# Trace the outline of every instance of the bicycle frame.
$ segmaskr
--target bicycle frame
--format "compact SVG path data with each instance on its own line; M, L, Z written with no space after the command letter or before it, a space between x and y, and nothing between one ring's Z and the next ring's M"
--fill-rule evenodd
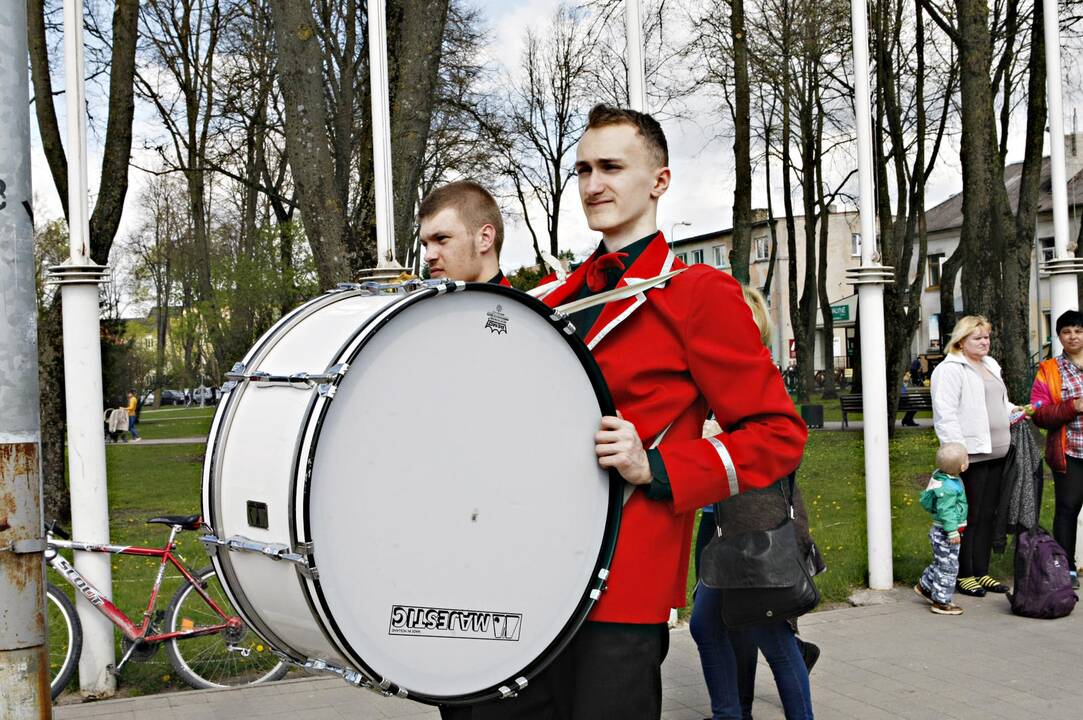
M240 617L227 616L174 554L175 539L180 527L173 526L165 548L151 548L87 543L75 540L60 540L48 533L46 561L95 608L121 630L129 640L150 643L161 643L177 638L187 638L218 633L241 624ZM160 558L160 564L142 620L138 625L106 597L59 553L57 549L68 549L79 552L102 553ZM219 624L196 627L180 631L148 635L166 568L171 563L207 604L223 621Z

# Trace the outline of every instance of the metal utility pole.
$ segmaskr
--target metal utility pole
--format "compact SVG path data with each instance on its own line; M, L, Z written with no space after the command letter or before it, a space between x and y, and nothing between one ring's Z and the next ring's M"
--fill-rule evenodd
M648 112L646 100L645 70L643 56L642 22L639 0L625 0L626 50L628 69L628 82L629 104L631 109L642 112Z
M0 357L4 370L0 375L0 716L6 720L51 718L50 675L45 639L43 532L41 500L39 394L37 354L36 299L34 271L29 101L27 67L26 2L0 3L0 310Z
M864 0L851 0L855 77L855 106L858 156L859 204L861 231L861 267L848 269L849 282L857 287L860 317L864 439L869 587L875 590L891 589L893 582L886 370L886 352L884 318L884 285L893 279L892 268L881 265L876 239L876 220L873 176L869 57L866 6Z
M1043 0L1044 18L1044 35L1046 50L1047 95L1049 115L1051 186L1053 201L1054 241L1055 252L1052 260L1043 264L1042 269L1050 275L1051 322L1054 328L1051 333L1052 355L1060 354L1062 348L1055 330L1056 320L1065 311L1078 308L1079 302L1077 290L1076 275L1083 272L1083 259L1076 258L1068 250L1069 239L1066 173L1064 151L1064 140L1058 4L1055 0Z
M103 423L103 398L100 342L99 287L109 268L95 264L90 257L86 138L83 25L82 0L64 0L65 85L68 138L67 153L70 256L64 264L50 268L51 279L61 291L68 453L73 536L85 542L109 543L109 520ZM115 693L115 679L111 671L115 661L113 628L109 621L94 609L83 596L78 596L76 605L85 636L79 667L80 691L85 697L108 697ZM75 564L78 570L105 595L112 597L110 555L104 554L76 553Z

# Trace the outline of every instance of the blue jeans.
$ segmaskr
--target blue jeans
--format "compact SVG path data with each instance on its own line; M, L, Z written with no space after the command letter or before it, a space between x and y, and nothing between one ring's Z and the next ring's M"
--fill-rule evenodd
M132 437L133 438L138 438L140 437L136 429L136 418L134 415L130 415L128 419L128 430Z
M697 590L690 625L690 631L699 651L705 680L710 698L713 720L741 720L742 712L737 680L738 666L735 648L758 648L767 660L772 671L787 720L812 720L813 714L808 674L794 635L788 623L784 620L739 630L726 628L721 618L721 592L699 583ZM755 658L751 659L751 667L755 668Z

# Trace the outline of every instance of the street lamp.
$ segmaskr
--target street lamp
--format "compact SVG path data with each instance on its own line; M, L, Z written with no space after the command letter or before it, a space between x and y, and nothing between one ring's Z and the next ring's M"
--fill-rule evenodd
M679 221L672 224L671 228L671 232L669 238L669 243L671 244L677 240L676 233L676 228L682 226L692 227L692 223L685 221Z

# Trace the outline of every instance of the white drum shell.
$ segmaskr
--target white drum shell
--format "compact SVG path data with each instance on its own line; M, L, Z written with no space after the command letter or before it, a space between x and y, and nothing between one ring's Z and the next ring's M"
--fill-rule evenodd
M205 497L204 507L212 510L208 519L221 539L239 535L256 541L293 546L290 511L295 456L314 391L282 387L258 387L244 383L235 387L220 411L227 411L221 420L229 425L212 435L214 497ZM250 608L247 619L254 628L270 627L275 636L263 638L296 660L319 659L338 665L346 663L326 637L310 609L295 565L254 554L230 552L223 559L237 581L228 585L234 596L239 588L245 588L244 598L233 597L237 609ZM300 372L320 373L328 367L352 333L375 314L395 301L394 297L345 295L322 298L297 312L303 317L293 322L288 317L265 335L264 344L247 361L245 370L287 375ZM247 505L249 500L267 503L268 529L261 529L248 524Z
M322 372L336 363L351 362L332 398L309 389L239 383L216 413L204 474L204 515L221 539L235 536L291 547L310 542L319 578L304 578L296 565L257 554L220 551L216 561L231 599L249 624L273 646L300 662L314 659L357 670L429 701L461 698L510 682L564 633L573 616L582 617L586 592L602 585L597 564L614 542L619 503L609 474L597 467L592 440L601 413L599 392L571 344L558 339L561 329L530 307L493 293L475 292L406 297L347 293L318 298L273 326L245 360L245 371L284 375ZM514 642L400 632L394 628L394 605L508 614L504 634L515 633ZM268 528L252 527L247 514L249 500L267 504ZM440 547L446 542L458 542L459 558L426 557L425 546ZM491 327L484 318L495 311L506 331ZM483 478L468 471L475 466L488 470Z

